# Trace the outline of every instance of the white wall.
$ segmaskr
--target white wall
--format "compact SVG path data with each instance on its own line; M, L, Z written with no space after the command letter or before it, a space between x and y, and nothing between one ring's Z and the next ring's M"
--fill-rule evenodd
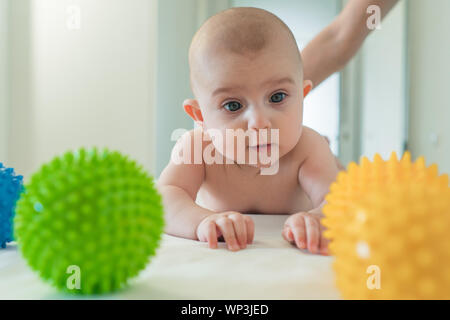
M444 0L423 1L419 0L409 0L409 36L410 100L410 122L409 131L410 139L409 143L414 157L425 155L428 164L438 163L440 173L450 173L450 96L449 92L450 84L450 21L449 17L450 11L450 1Z
M381 29L372 31L361 49L361 82L360 86L361 104L361 154L373 159L374 153L378 153L385 159L389 158L391 152L396 151L398 156L403 154L406 138L406 125L407 121L406 98L406 1L400 1L386 17L381 24Z
M154 112L156 61L156 38L157 2L144 0L123 1L119 0L61 0L29 1L11 0L11 53L11 90L12 120L10 132L9 160L26 177L44 162L65 151L83 146L104 146L122 151L136 159L150 171L154 172ZM67 11L69 4L80 8L80 28L70 29L67 25L71 15Z
M9 114L8 91L7 49L8 33L8 5L7 0L0 0L0 161L7 165L7 138L9 122Z
M198 19L197 0L160 0L158 7L158 41L157 46L158 56L157 79L157 92L156 115L157 119L156 128L156 175L158 176L168 163L175 141L171 141L172 132L176 129L181 128L188 130L194 127L192 119L184 112L182 102L188 98L193 98L193 94L190 88L189 79L188 51L191 40L197 28Z
M33 102L33 94L31 77L32 73L31 63L32 49L30 34L31 23L30 6L31 1L25 0L20 0L12 1L8 0L9 9L8 26L8 90L9 110L8 147L7 151L8 161L8 165L15 168L17 173L24 175L27 179L27 175L36 167L34 150L35 146L34 139L35 135L34 133Z

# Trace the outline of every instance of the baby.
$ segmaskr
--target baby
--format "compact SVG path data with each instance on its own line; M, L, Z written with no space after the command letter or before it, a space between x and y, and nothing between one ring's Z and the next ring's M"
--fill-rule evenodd
M175 145L171 160L160 176L157 186L162 195L166 214L166 234L207 242L210 248L217 248L217 241L222 238L226 242L228 249L234 251L246 248L253 240L255 230L253 221L247 214L290 214L281 231L283 238L296 246L314 253L328 255L328 242L322 235L323 228L320 222L325 197L338 172L336 162L325 139L315 131L302 125L303 99L312 87L311 81L303 80L301 55L291 31L278 17L262 9L250 8L233 8L221 12L206 21L193 38L189 52L191 87L196 99L186 99L183 104L184 110L198 124L197 128L186 133ZM235 145L236 137L223 141L212 137L209 132L222 133L224 138L229 130L246 133L245 143L237 150ZM207 161L203 158L206 153L218 160L217 156L224 156L224 161ZM179 162L174 160L174 153L181 154L190 161ZM236 152L244 155L245 161L237 162ZM263 154L271 156L271 162L263 161ZM255 152L258 156L256 161L249 161Z

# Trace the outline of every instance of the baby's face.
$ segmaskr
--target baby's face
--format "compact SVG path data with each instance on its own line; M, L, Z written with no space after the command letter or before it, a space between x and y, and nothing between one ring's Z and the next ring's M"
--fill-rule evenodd
M250 55L239 55L228 52L220 51L208 55L199 66L198 74L195 81L195 93L202 113L204 130L213 129L222 131L225 138L225 129L240 129L244 131L251 130L258 132L263 129L268 129L268 141L246 141L246 148L259 144L270 143L270 129L279 129L279 143L277 147L272 144L271 148L278 147L280 157L292 150L299 140L302 130L303 86L301 63L299 58L275 43L257 53ZM223 154L229 158L234 157L225 150ZM233 154L236 155L236 148Z

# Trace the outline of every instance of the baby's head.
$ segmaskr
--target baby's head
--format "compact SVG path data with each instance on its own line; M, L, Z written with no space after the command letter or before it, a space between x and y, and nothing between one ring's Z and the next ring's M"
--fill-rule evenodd
M185 100L184 109L204 130L215 129L223 132L227 129L253 130L258 132L262 129L279 129L279 158L294 148L300 138L302 130L302 119L303 97L311 87L311 82L303 80L302 62L299 50L292 32L278 17L264 10L255 8L233 8L221 12L207 20L196 33L192 41L189 53L190 77L191 87L196 99ZM253 145L266 143L269 141L259 141L248 144Z

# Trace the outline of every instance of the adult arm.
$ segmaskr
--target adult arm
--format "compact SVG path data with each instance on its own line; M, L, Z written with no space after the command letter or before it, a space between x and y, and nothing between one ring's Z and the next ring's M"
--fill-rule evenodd
M398 0L349 0L347 4L335 20L314 38L304 49L301 53L304 67L304 79L310 79L313 83L313 87L317 87L320 83L332 74L342 69L356 53L371 30L367 26L367 20L371 14L367 12L367 8L372 5L379 6L381 13L381 18L384 18Z

